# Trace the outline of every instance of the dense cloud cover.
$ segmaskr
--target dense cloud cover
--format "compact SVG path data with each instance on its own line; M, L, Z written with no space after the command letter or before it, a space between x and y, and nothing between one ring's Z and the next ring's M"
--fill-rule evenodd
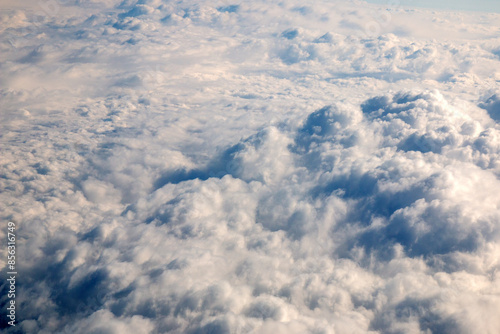
M2 222L15 221L18 227L17 326L8 328L5 322L7 284L1 285L2 330L12 333L498 333L500 301L500 61L499 14L441 12L370 5L360 1L317 1L310 5L295 1L210 2L145 0L133 1L39 1L23 8L7 1L0 17L1 117L0 211ZM6 252L2 250L2 276L6 271ZM7 239L4 222L0 238Z

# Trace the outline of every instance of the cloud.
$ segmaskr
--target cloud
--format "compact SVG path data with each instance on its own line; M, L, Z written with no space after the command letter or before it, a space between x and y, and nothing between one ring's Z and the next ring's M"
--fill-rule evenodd
M495 316L498 309L499 227L500 138L498 123L498 94L492 89L499 66L494 32L497 16L468 13L441 13L393 8L377 35L366 34L365 23L378 22L380 8L339 1L302 4L295 0L243 3L222 1L169 3L149 1L72 1L58 7L58 15L32 16L40 7L7 12L1 17L2 79L0 83L2 154L0 176L2 220L16 222L19 274L17 328L0 327L7 333L266 333L352 333L495 332L498 327ZM2 284L0 301L5 312L7 284Z
M499 122L500 118L500 100L497 93L485 99L487 100L483 102L481 102L479 106L484 109L487 110L490 117L497 122Z
M116 318L110 311L102 310L94 313L87 319L78 322L72 326L68 326L65 330L75 333L107 333L111 334L128 332L143 333L150 333L154 328L150 321L140 316L135 316L129 319L124 319Z

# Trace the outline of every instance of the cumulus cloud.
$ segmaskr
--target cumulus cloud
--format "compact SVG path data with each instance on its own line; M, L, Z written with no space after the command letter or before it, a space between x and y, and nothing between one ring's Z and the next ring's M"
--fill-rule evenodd
M498 123L499 94L495 89L500 63L494 51L500 47L494 33L498 16L393 8L381 23L380 7L340 1L302 4L294 0L244 3L222 1L172 3L152 0L144 1L59 2L49 11L34 3L20 10L13 7L0 16L3 78L0 83L2 156L0 175L1 220L16 222L18 239L17 326L0 325L6 333L471 333L496 333L499 299L500 209L500 129ZM431 34L413 29L424 22L437 32L445 25L448 33ZM8 286L2 284L0 299L4 316ZM374 22L381 27L377 35L366 31L365 23ZM5 273L5 257L0 260Z
M479 106L484 109L487 110L490 117L497 122L499 122L500 120L500 101L499 94L495 94L490 96L485 100L486 101L480 103Z

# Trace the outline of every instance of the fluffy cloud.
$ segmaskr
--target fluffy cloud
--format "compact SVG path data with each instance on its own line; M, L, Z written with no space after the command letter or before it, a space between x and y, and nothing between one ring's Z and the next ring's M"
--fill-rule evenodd
M0 63L5 73L1 83L2 115L1 211L3 221L12 220L18 225L18 325L13 329L2 323L6 333L289 333L465 333L476 331L494 334L499 325L495 317L499 306L500 202L500 129L498 123L498 39L494 36L496 16L462 13L439 13L393 8L389 21L381 25L376 6L359 7L355 3L319 1L307 6L295 1L261 3L128 1L73 1L51 8L33 7L2 14ZM413 25L426 21L436 32L445 26L449 34L417 32ZM373 21L381 26L378 36L366 32L365 23ZM464 36L457 33L463 28L455 16L470 30ZM6 301L6 285L2 285L2 306Z

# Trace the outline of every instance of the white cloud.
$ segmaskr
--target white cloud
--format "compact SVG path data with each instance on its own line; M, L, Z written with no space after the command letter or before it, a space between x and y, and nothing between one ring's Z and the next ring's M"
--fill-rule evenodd
M303 4L293 0L244 3L222 1L167 3L152 1L57 2L57 16L34 3L23 8L13 4L2 14L0 36L2 156L0 167L2 221L13 220L18 225L19 271L19 325L25 333L355 333L496 332L495 313L499 308L498 287L500 153L497 80L499 72L497 14L444 13L394 8L382 23L380 7L340 1ZM367 34L366 22L380 25L378 34Z
M121 319L116 317L110 312L106 310L101 310L94 313L89 317L79 321L75 324L66 328L65 331L75 333L107 333L111 334L126 333L150 333L154 328L153 324L148 320L140 316L134 316L129 319Z

